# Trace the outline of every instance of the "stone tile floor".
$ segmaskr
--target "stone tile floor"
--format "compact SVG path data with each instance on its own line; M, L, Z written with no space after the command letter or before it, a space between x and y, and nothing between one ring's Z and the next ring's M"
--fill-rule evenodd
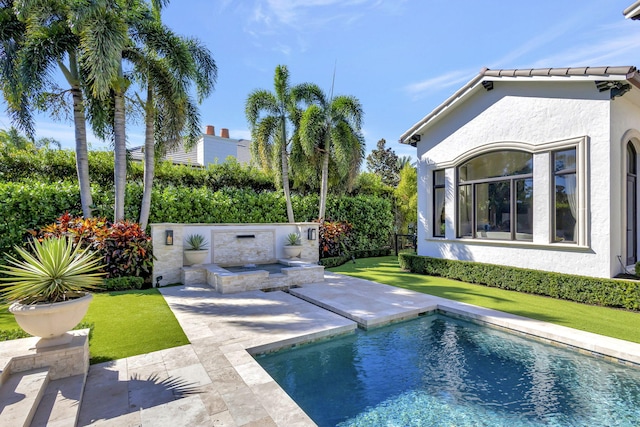
M375 326L435 309L530 334L537 334L547 339L563 342L618 358L640 362L640 345L571 329L354 278L328 273L324 283L305 285L288 293L259 291L222 295L205 285L197 285L161 288L162 293L190 341L189 345L91 366L80 413L79 425L114 426L287 426L315 426L313 422L258 364L251 355L317 339L350 332L356 328L356 322L365 327Z

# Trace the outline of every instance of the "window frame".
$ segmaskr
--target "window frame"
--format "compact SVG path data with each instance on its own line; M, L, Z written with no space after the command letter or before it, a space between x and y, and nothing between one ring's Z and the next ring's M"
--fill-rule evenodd
M440 221L440 218L437 217L437 190L441 190L444 192L443 205L442 209L446 211L446 173L445 169L435 169L432 173L433 184L432 189L433 189L432 200L433 205L432 222L432 236L438 238L442 238L446 237L446 219ZM438 184L438 180L436 179L436 175L441 172L443 176L442 184ZM440 230L443 223L445 226L445 231L440 235Z
M533 241L533 233L531 233L531 239L517 239L517 182L531 179L532 187L534 183L534 176L533 167L534 153L526 150L518 149L506 149L504 150L494 150L478 153L472 157L467 158L464 162L456 166L456 197L458 209L456 211L456 238L461 239L473 239L481 241L529 242ZM483 238L478 236L477 223L477 209L476 205L477 193L476 189L477 185L494 183L497 182L509 182L509 205L510 209L509 214L509 232L510 238L506 239ZM501 151L509 151L529 154L531 157L531 173L469 180L462 181L460 177L460 168L472 160L482 156ZM469 186L471 198L471 216L470 221L471 235L463 235L460 220L460 187Z
M551 224L550 230L551 234L550 244L561 244L578 245L580 242L580 232L582 225L580 221L580 200L582 193L579 176L579 147L576 145L555 149L549 152L550 156L551 188L551 210L550 214ZM575 193L576 201L575 227L575 232L572 240L557 240L557 210L556 206L557 202L556 177L561 177L574 174L576 183ZM575 166L572 168L566 168L559 171L555 171L556 154L568 151L575 150Z

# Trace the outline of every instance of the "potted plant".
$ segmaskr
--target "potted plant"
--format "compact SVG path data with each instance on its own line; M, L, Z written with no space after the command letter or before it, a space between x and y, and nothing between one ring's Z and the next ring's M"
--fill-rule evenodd
M208 253L208 249L207 247L208 243L203 235L199 234L192 234L187 236L185 242L185 249L184 254L186 259L187 265L191 265L202 264L205 260Z
M284 245L284 249L285 255L289 258L299 257L302 251L302 247L300 241L300 236L296 233L291 233L286 236L286 240L287 244Z
M102 282L103 273L97 271L102 268L102 257L86 248L81 248L80 242L74 245L72 237L48 237L41 241L33 240L30 244L31 252L16 245L15 250L23 260L8 255L8 265L0 267L0 272L6 276L0 279L4 283L0 292L0 300L4 303L11 303L9 310L13 314L20 327L30 334L42 338L36 346L43 347L62 344L71 340L73 336L65 333L72 329L82 320L88 309L92 296L89 292L97 288Z

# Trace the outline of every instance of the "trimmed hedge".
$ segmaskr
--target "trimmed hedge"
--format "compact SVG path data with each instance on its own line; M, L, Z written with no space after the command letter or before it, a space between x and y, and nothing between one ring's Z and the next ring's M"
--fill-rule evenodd
M106 279L103 280L103 284L100 288L100 292L121 291L125 290L142 289L144 282L144 277L128 276L119 277Z
M169 186L153 188L150 222L207 223L281 223L287 221L284 197L281 192L257 192L252 189L241 189L225 188L216 192L206 187L193 188ZM78 184L68 182L46 183L29 181L24 182L0 182L0 200L5 200L0 205L0 217L5 219L0 222L0 253L9 252L14 245L23 243L27 229L37 229L52 223L64 212L77 216L81 214ZM332 219L348 221L354 225L351 250L368 250L387 246L393 223L392 203L384 197L358 195L354 197L329 195L327 202L327 216ZM297 221L310 221L316 219L318 206L318 195L293 196L293 206ZM130 219L138 219L143 186L138 183L128 183L126 190L125 216ZM112 216L113 191L93 186L92 193L95 205L102 208L94 211L95 216Z
M344 264L353 259L376 257L388 256L392 253L390 248L383 248L381 249L366 250L354 251L345 255L334 257L329 257L320 259L319 264L324 266L326 268L331 268L340 266Z
M238 188L251 188L257 191L274 191L273 179L259 169L232 161L203 167L186 165L174 165L167 161L159 163L155 170L154 185L165 186L208 187L215 190L227 187ZM0 181L11 181L36 180L44 182L69 181L77 184L75 153L70 150L40 150L33 152L22 150L0 150ZM113 187L114 173L114 160L112 151L89 151L89 171L91 184L109 188ZM143 182L143 163L132 161L127 168L127 182Z
M509 290L541 295L583 303L603 306L624 308L636 311L640 310L640 282L595 278L496 265L465 261L450 260L407 254L399 254L399 260L401 268L415 273L442 277Z

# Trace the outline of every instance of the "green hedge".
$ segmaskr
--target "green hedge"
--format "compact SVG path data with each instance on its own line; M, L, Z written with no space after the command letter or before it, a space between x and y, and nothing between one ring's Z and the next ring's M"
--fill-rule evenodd
M187 165L174 165L169 162L160 162L156 167L154 181L156 186L167 186L208 187L215 190L227 187L240 188L251 188L257 191L274 190L273 179L257 168L242 165L236 161L229 161L220 164L210 165L206 168ZM46 182L68 181L77 182L75 152L68 150L39 150L35 152L20 150L0 150L0 181L12 181L35 180ZM89 172L92 185L108 188L113 187L113 177L114 161L112 152L102 151L89 151ZM143 182L143 167L141 162L133 161L128 164L127 177L128 182Z
M407 254L399 254L400 267L415 273L449 278L466 282L522 292L541 295L595 305L624 308L632 310L640 310L640 282L595 278L496 265L465 261L450 260Z
M150 222L207 223L273 223L286 222L285 200L281 192L256 191L252 189L240 189L226 188L216 191L206 187L192 188L170 186L153 188ZM73 215L81 215L78 184L68 182L44 183L30 180L23 182L0 182L0 216L5 219L0 222L0 253L10 251L13 246L23 242L26 230L35 229L54 222L57 217L67 211ZM387 246L393 223L392 203L386 198L374 196L330 196L327 202L327 216L332 219L348 221L354 225L352 250L368 250ZM317 217L318 195L292 197L296 221L311 221ZM142 195L142 186L138 183L131 183L127 186L125 216L135 221L139 215L139 207ZM92 192L97 215L112 216L111 207L113 203L113 191L93 185Z
M376 257L388 256L392 253L390 248L381 248L383 249L362 250L354 251L348 254L336 257L329 257L320 259L319 264L324 266L326 268L331 268L340 266L344 264L353 259Z
M141 277L133 276L124 276L120 277L105 279L103 280L103 284L100 288L100 292L120 291L138 289L142 289L145 280Z

